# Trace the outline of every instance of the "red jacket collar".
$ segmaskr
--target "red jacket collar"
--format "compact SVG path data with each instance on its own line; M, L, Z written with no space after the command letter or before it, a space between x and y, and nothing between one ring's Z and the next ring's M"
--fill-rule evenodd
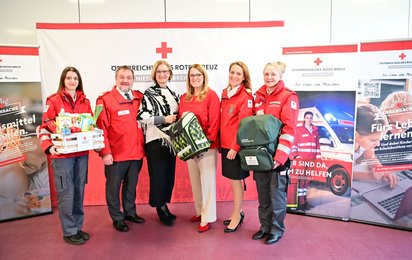
M63 90L61 91L60 92L61 97L66 98L71 102L74 103L76 102L74 101L73 98L67 91ZM76 100L77 100L81 101L85 99L85 95L82 91L78 90L76 92Z
M246 91L246 90L243 84L238 88L238 89L234 95L232 97L239 95L242 91ZM228 98L227 89L228 88L225 88L222 93L222 99L226 99Z
M120 94L118 90L117 91L117 86L115 85L112 90L112 94L113 94L115 98L118 103L127 103L131 101L127 100L126 100L124 96ZM143 94L140 92L135 90L131 90L132 95L132 99L142 99Z
M285 89L285 86L283 80L280 80L277 84L275 90L271 93L268 95L267 92L267 87L268 86L264 85L256 92L264 96L269 96L275 95L279 93Z

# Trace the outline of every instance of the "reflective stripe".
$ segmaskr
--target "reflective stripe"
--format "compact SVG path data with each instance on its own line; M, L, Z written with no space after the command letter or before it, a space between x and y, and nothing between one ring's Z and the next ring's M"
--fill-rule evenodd
M50 134L50 132L46 129L42 128L39 133L40 134Z
M49 136L45 135L44 135L39 139L42 141L47 140L51 140L51 138Z
M305 143L299 143L298 146L300 147L307 146L312 147L316 147L316 143L312 142L307 142Z
M290 148L282 144L279 144L277 148L277 150L283 151L285 153L289 155L291 150Z
M288 141L292 143L294 142L294 136L287 134L283 134L281 135L280 135L279 139L287 140Z
M299 152L312 153L320 153L320 150L318 149L298 149Z

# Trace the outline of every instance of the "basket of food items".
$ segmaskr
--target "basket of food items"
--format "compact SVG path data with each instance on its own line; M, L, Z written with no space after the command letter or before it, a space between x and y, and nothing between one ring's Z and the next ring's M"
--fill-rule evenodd
M96 120L101 111L101 106L96 107L95 115L93 116L89 113L75 114L67 113L62 109L56 119L56 133L51 134L52 143L56 146L59 153L71 153L89 150L98 150L104 148L104 143L103 130L96 128Z

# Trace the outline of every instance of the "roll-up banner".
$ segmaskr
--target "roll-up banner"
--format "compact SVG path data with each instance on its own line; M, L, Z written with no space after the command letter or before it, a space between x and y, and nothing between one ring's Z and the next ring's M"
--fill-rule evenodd
M412 88L411 84L412 74L412 40L403 41L377 42L360 43L360 77L357 92L357 117L353 174L354 178L352 190L352 200L351 219L376 224L412 230Z
M41 124L42 110L42 94L40 80L40 69L38 51L37 47L0 46L0 121L1 125L0 134L0 221L22 218L51 212L51 203L47 159L40 147L40 143L37 137L36 128Z
M268 21L266 22L211 22L133 23L101 24L37 24L37 33L40 46L40 53L43 88L47 96L56 92L60 74L65 66L75 66L81 73L85 89L85 93L93 105L100 94L111 89L114 85L116 68L120 65L129 65L135 71L135 81L134 88L143 91L153 83L150 76L154 62L160 59L168 60L173 70L173 78L168 86L180 94L186 92L186 75L191 64L200 63L206 68L209 78L209 85L220 96L223 89L228 86L229 64L239 60L246 63L250 71L254 91L263 84L263 68L266 63L278 59L281 55L281 31L284 21ZM94 152L91 152L89 163L89 178L85 196L85 204L105 204L103 164ZM192 197L186 164L178 159L176 170L176 178L172 201L177 202L185 202L192 201ZM217 177L217 200L231 200L231 183L222 176L219 162ZM145 165L139 177L138 202L148 202L149 182ZM244 199L256 199L256 187L251 177L246 181L247 189Z
M289 172L291 181L288 190L288 211L333 218L348 219L350 214L350 196L352 176L352 161L354 130L355 103L357 80L357 44L353 45L288 47L283 47L283 60L287 66L283 79L288 87L297 92L300 106L295 139L291 154L293 161L292 166Z

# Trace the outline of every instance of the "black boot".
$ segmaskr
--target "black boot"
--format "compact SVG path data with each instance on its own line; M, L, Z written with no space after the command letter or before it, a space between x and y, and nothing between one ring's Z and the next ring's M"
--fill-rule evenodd
M156 207L156 210L160 220L163 224L167 226L171 226L173 225L173 221L172 220L168 215L164 206L160 207Z
M172 214L169 210L167 204L166 203L164 204L165 210L170 219L175 220L176 219L176 215Z

